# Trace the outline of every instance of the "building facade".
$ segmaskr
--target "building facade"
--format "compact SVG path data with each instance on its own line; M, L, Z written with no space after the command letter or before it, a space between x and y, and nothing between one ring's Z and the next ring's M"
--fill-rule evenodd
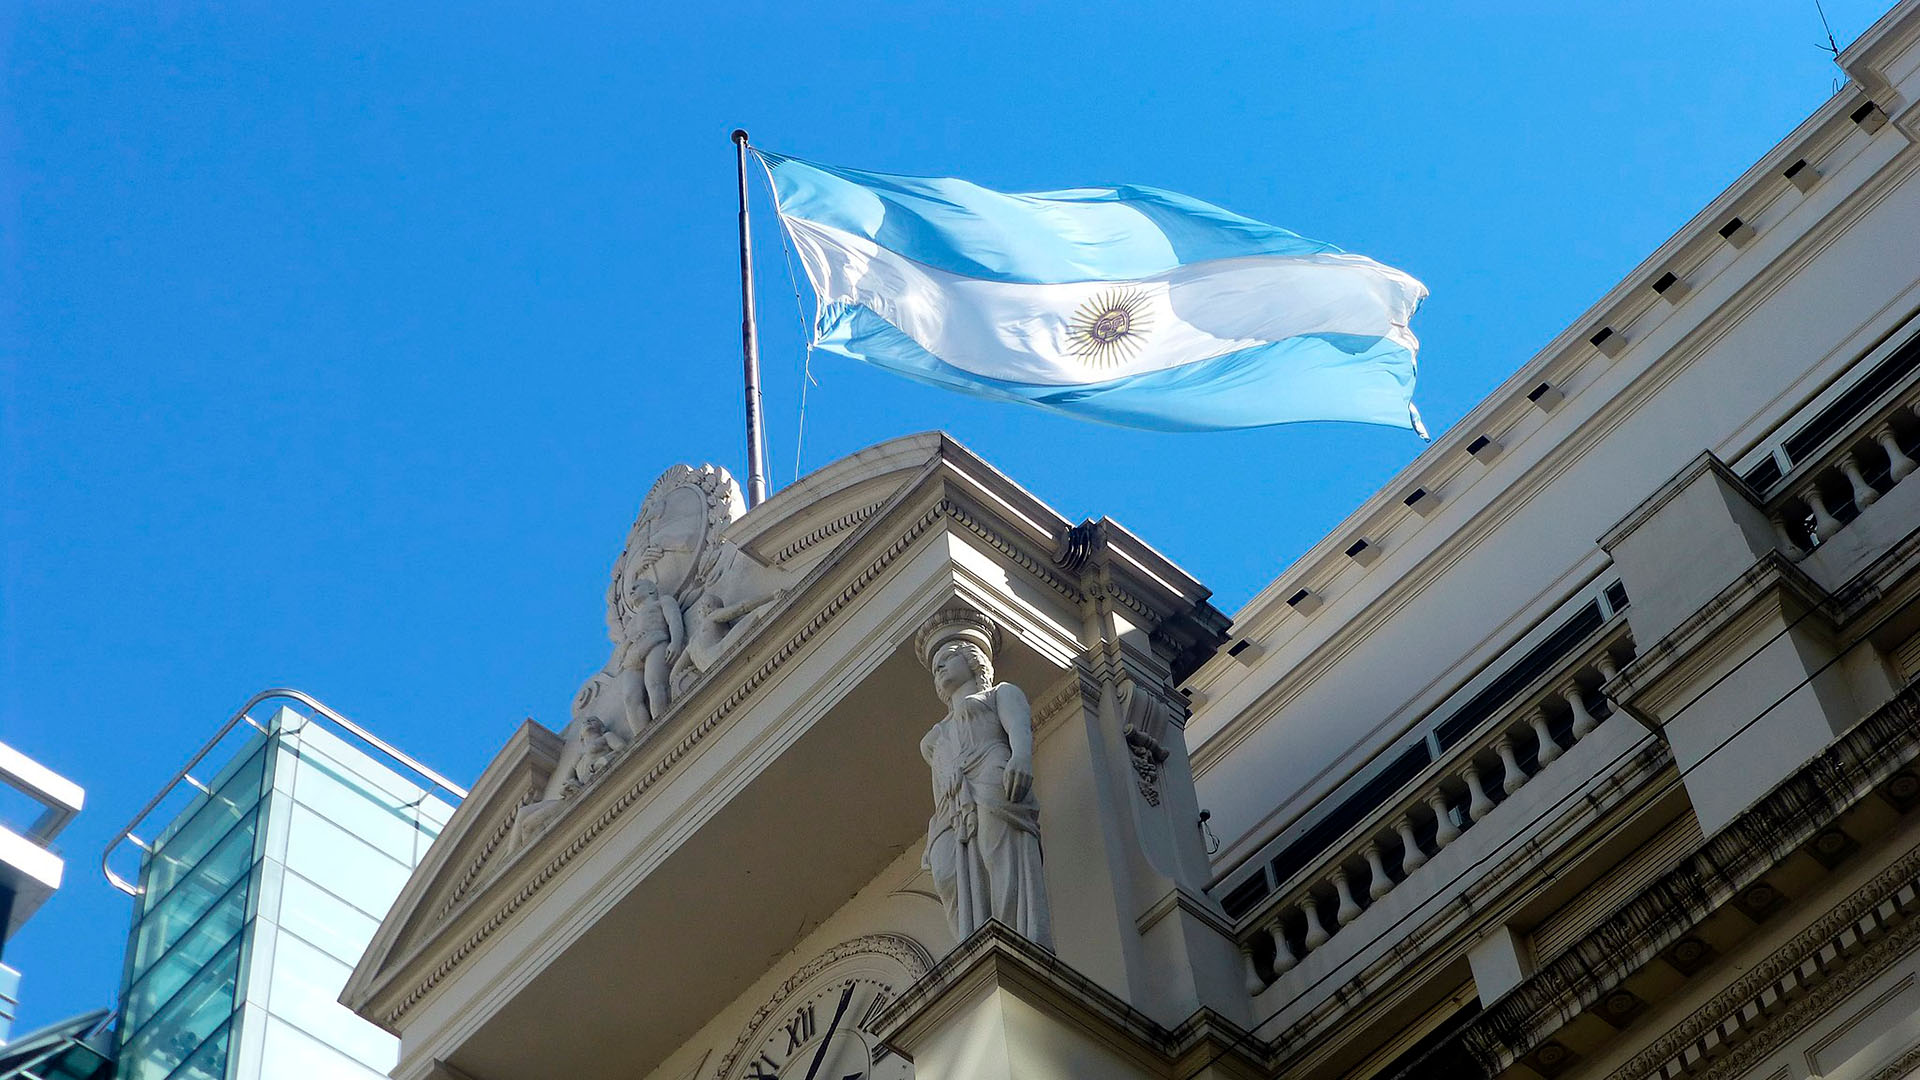
M648 492L606 595L612 649L558 734L531 722L512 735L401 893L342 992L342 1001L401 1039L400 1080L1066 1077L1905 1078L1920 1071L1920 482L1920 53L1920 4L1908 0L1841 55L1850 82L1543 351L1229 620L1200 584L1111 520L1067 521L944 435L899 438L824 468L748 511L723 470L676 466Z
M0 744L0 817L0 1046L9 1041L20 993L21 973L4 963L5 944L60 886L64 876L64 861L53 847L58 836L84 805L84 790L6 744Z
M460 789L337 722L338 715L302 695L273 691L256 698L212 745L229 755L202 753L171 787L193 795L150 841L127 835L140 853L122 985L115 1051L121 1080L247 1080L379 1077L390 1071L398 1048L391 1036L349 1012L335 1000L350 969L407 877L449 818ZM207 781L191 776L211 756Z

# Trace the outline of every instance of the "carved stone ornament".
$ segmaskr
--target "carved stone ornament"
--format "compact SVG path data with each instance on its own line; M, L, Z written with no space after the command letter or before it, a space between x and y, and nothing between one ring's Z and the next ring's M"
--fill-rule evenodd
M723 536L724 530L746 512L740 490L728 472L721 467L674 465L650 488L614 566L606 597L606 621L612 648L607 663L584 683L574 699L561 757L544 791L517 814L512 845L518 847L555 817L558 805L587 789L625 752L654 734L676 698L691 689L754 629L762 615L785 594L786 573L763 566Z
M1116 698L1123 720L1123 735L1129 750L1131 763L1136 776L1136 787L1149 806L1159 807L1161 801L1160 780L1162 767L1170 754L1163 743L1167 722L1167 711L1164 703L1152 694L1142 690L1130 677L1123 675L1116 688Z
M1031 707L1019 686L994 680L992 657L1000 641L999 631L988 617L967 609L947 609L930 620L915 637L916 652L932 673L935 689L949 710L921 739L920 749L931 770L934 805L923 862L931 874L956 942L966 939L992 919L1041 946L1051 948L1050 916L1041 851L1040 811L1033 789L1033 739Z

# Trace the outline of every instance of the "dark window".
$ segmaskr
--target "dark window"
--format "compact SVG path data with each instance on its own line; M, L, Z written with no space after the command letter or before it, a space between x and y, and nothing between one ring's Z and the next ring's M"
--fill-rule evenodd
M1852 388L1818 414L1783 444L1791 460L1797 463L1809 456L1822 444L1839 432L1903 377L1920 365L1920 335L1905 343Z
M1778 463L1774 458L1768 457L1749 470L1742 479L1757 493L1762 494L1782 479L1782 473Z
M1557 663L1605 622L1597 602L1590 602L1571 618L1437 726L1434 730L1442 750L1453 746L1483 723L1519 691Z
M1482 1012L1478 999L1471 999L1455 1013L1376 1073L1377 1080L1458 1080L1483 1074L1484 1070L1461 1048L1454 1037Z
M1407 747L1391 764L1370 779L1278 853L1269 864L1274 880L1283 882L1318 857L1331 845L1408 783L1431 762L1431 753L1424 740Z
M1238 919L1252 909L1269 894L1270 889L1263 874L1257 874L1230 890L1221 900L1222 907L1229 918Z

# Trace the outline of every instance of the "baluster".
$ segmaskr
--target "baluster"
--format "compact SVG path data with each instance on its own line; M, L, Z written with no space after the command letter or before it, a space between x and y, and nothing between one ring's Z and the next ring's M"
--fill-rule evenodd
M1301 907L1306 919L1306 931L1302 944L1309 952L1326 943L1331 936L1322 924L1318 916L1316 899L1309 893L1301 899Z
M1805 555L1806 551L1793 537L1783 517L1777 513L1769 517L1769 521L1775 533L1778 544L1790 557L1796 561Z
M1815 522L1815 536L1819 542L1823 542L1842 528L1841 524L1828 509L1823 495L1816 484L1810 486L1804 497L1808 504Z
M1583 692L1577 682L1571 682L1560 689L1560 693L1573 712L1572 732L1576 739L1582 739L1591 734L1598 726L1598 721L1593 717L1584 700Z
M1336 924L1343 927L1350 923L1361 914L1362 910L1355 899L1352 890L1350 877L1344 868L1340 868L1330 878L1328 883L1334 887L1339 901L1335 916Z
M1857 459L1858 450L1852 450L1840 460L1840 467L1849 483L1855 504L1858 509L1863 510L1878 500L1879 494L1866 480Z
M1551 734L1548 715L1542 706L1536 704L1531 711L1529 720L1539 746L1537 761L1542 769L1559 759L1563 752L1560 746Z
M1482 779L1477 768L1470 762L1461 777L1468 787L1471 796L1468 808L1468 816L1472 822L1479 822L1496 806L1485 791Z
M1428 856L1418 845L1415 834L1415 827L1411 815L1403 815L1394 824L1403 844L1402 869L1403 876L1410 875L1428 861Z
M1435 841L1437 851L1444 848L1460 836L1460 830L1451 815L1444 791L1437 787L1427 794L1426 801L1436 816L1437 822Z
M1894 431L1890 424L1883 423L1873 432L1873 437L1888 455L1890 463L1889 478L1895 485L1916 470L1916 462L1903 451L1899 445Z
M1500 758L1503 769L1502 791L1509 796L1517 792L1528 779L1517 758L1513 739L1511 733L1503 733L1496 742L1495 749Z
M1276 978L1290 970L1298 964L1300 956L1296 954L1286 933L1280 912L1276 912L1267 930L1275 945L1275 956L1273 967Z
M1603 692L1605 684L1613 680L1619 673L1620 669L1610 652L1604 651L1594 659L1594 666L1601 676Z
M1244 962L1245 985L1248 993L1256 996L1262 992L1267 984L1260 974L1254 955L1252 940L1240 942L1239 948L1243 956Z
M1371 877L1368 889L1371 899L1378 900L1392 890L1394 884L1388 874L1383 861L1381 847L1376 839L1368 844L1365 853Z

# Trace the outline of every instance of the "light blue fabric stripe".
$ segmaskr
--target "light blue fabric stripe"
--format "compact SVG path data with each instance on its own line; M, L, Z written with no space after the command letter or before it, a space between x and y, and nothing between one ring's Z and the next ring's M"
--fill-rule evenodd
M1415 375L1415 359L1406 348L1385 339L1338 335L1306 336L1254 347L1203 361L1107 382L1072 386L1023 384L985 378L945 363L867 307L841 303L823 311L817 347L884 368L929 384L980 397L1031 404L1067 415L1128 427L1167 431L1213 431L1319 420L1345 421L1413 428L1409 406Z
M781 212L858 235L929 266L964 276L1005 282L1046 284L1084 281L1135 280L1198 261L1254 255L1302 255L1341 250L1174 192L1139 186L1089 188L1019 194L997 192L959 179L910 177L841 168L757 150L770 171Z

